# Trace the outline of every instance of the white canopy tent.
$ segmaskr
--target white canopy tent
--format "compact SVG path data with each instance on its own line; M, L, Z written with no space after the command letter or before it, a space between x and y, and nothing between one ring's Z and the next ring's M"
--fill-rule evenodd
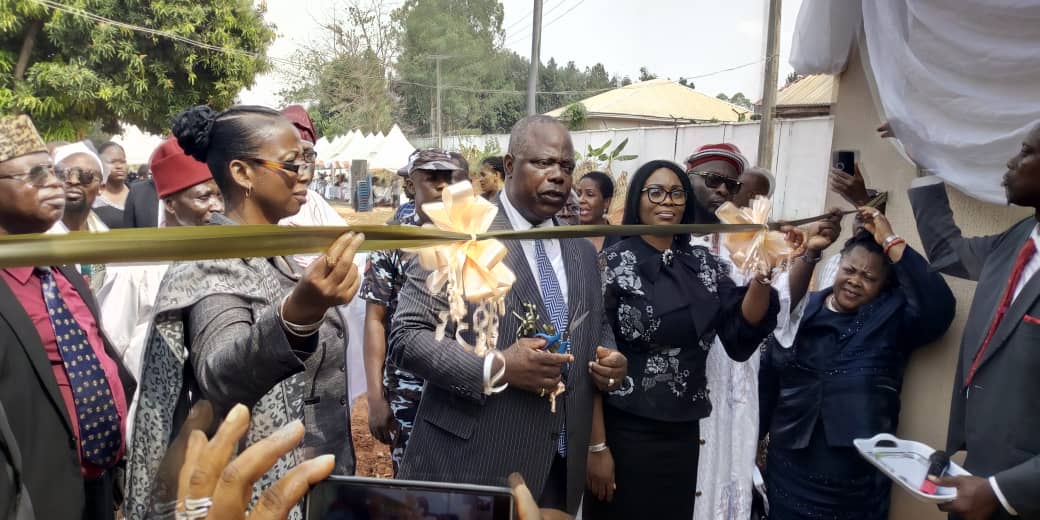
M399 126L395 124L383 140L379 147L371 151L368 156L369 170L383 170L394 171L406 165L409 157L415 148L404 135Z

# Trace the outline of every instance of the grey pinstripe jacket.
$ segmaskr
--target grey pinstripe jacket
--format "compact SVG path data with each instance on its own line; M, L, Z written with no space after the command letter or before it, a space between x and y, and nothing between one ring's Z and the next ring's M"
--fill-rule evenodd
M567 459L567 509L572 514L577 510L585 485L586 459L591 426L592 400L596 391L586 367L594 359L596 346L615 347L613 335L604 313L601 282L596 253L591 243L583 239L560 240L566 270L571 321L587 312L587 317L571 332L574 359L562 405L553 415L546 399L514 387L489 397L482 394L483 361L453 340L455 329L450 325L442 342L433 339L439 312L449 309L445 297L428 293L425 284L429 274L415 261L409 262L390 336L390 354L395 364L427 381L416 422L402 465L399 478L490 485L506 485L506 477L514 471L522 474L535 497L541 496L556 449L557 437L566 418L569 451ZM519 323L511 311L521 312L521 303L537 304L540 316L548 315L519 241L503 241L509 250L504 262L518 277L506 301L506 314L500 322L498 349L506 349L514 342ZM501 205L491 230L512 229Z

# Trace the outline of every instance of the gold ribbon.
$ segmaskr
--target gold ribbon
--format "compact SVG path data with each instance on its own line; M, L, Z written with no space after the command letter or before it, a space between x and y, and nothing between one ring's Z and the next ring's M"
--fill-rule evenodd
M729 202L725 203L716 210L716 215L723 224L756 224L760 226L756 231L732 233L725 235L723 239L733 263L745 273L756 272L767 274L775 267L784 262L793 252L789 246L783 233L769 230L768 220L771 209L771 200L760 196L751 201L750 207L740 208Z
M486 232L497 214L499 208L482 197L475 196L471 183L463 182L445 187L441 202L423 204L422 208L431 223L423 227L468 236L467 240L426 247L418 249L419 258L424 268L434 273L427 279L427 287L434 292L439 292L447 282L461 282L461 296L468 302L480 302L489 297L502 297L510 290L517 277L503 262L507 252L506 248L498 239L479 240L477 236Z
M458 343L480 355L484 355L495 348L497 342L499 318L505 313L504 300L516 279L515 275L503 262L508 250L501 242L493 238L479 240L477 236L486 232L497 214L498 207L480 196L476 196L471 183L464 181L444 188L441 202L423 204L422 209L431 222L423 227L469 237L465 240L420 248L416 251L423 267L432 273L426 280L427 288L436 295L446 288L450 311L439 316L441 323L435 330L437 340L443 339L449 320L457 323L455 338ZM471 324L465 321L468 311L466 302L479 304ZM475 344L470 345L460 336L463 330L473 330L476 334Z

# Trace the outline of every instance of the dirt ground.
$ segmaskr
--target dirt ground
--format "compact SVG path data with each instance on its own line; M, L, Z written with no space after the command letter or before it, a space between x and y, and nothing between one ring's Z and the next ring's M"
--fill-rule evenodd
M382 207L374 208L372 212L356 213L349 205L338 203L333 203L332 207L347 221L348 225L377 225L386 223L393 217L394 209L387 207Z
M356 475L365 477L392 478L393 474L392 464L388 446L381 443L372 437L370 433L367 420L368 414L367 398L362 395L355 404L352 411L351 426L356 458Z

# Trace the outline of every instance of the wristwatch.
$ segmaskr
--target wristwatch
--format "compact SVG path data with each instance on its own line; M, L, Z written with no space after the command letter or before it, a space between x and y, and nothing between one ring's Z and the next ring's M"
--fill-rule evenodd
M902 239L899 235L893 234L884 239L882 246L885 250L893 243L898 240Z

